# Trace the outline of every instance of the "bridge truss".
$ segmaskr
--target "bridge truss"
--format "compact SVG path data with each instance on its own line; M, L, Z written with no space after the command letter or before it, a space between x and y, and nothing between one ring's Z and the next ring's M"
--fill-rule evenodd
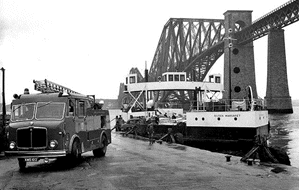
M190 80L197 81L203 81L208 72L221 55L224 53L225 29L224 20L220 19L203 19L181 18L171 18L164 26L162 33L159 40L149 72L149 81L157 81L159 76L168 71L185 71ZM252 25L243 28L236 23L236 27L233 32L233 38L237 39L236 43L242 45L246 44L267 35L270 30L275 29L280 29L293 23L299 20L299 0L292 0L254 21ZM160 94L161 100L168 99L176 99L181 101L191 99L191 94L186 94L182 92L169 92ZM131 73L135 72L133 69Z
M234 34L234 38L237 39L237 43L241 45L246 44L250 42L260 38L268 34L269 31L283 28L299 20L299 0L292 0L263 16L256 20L249 26Z
M202 81L210 68L223 53L224 52L223 41L225 35L224 20L210 19L199 19L171 18L165 25L159 41L149 73L149 79L152 81L157 81L158 76L167 71L186 71L187 75L191 80Z

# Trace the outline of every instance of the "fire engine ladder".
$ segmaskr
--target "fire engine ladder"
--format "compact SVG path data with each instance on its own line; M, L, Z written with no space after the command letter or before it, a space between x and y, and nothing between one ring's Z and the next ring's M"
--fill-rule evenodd
M41 92L45 93L57 92L63 92L77 94L81 94L68 88L45 79L46 80L39 80L41 81L33 80L34 85L34 89Z

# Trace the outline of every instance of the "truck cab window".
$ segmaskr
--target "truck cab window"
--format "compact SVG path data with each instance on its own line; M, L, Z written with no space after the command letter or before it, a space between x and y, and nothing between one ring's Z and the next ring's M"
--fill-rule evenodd
M36 104L34 103L27 103L25 104L21 104L13 105L12 110L12 120L15 121L32 120L34 116L34 108Z
M85 106L84 101L78 101L78 117L84 117L85 115Z
M69 116L74 116L75 105L73 101L71 100L69 100L69 111L68 112Z

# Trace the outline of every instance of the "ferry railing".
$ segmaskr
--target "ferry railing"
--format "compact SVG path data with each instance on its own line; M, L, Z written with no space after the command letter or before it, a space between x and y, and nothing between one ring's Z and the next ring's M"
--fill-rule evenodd
M251 111L258 110L266 110L266 107L263 99L256 99L252 101L251 101L247 99L230 99L232 100L226 99L221 99L217 101L214 100L202 102L196 101L191 101L190 106L190 111L239 111L248 111L253 110Z

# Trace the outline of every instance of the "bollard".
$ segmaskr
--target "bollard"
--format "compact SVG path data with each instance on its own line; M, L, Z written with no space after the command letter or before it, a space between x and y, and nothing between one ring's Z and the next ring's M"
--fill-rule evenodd
M253 164L256 165L254 164L260 165L260 160L256 159L257 160L253 159Z
M253 162L253 160L251 159L247 159L248 166L249 164L251 166Z
M230 160L231 156L229 155L224 156L226 157L226 161L229 162L230 162Z

